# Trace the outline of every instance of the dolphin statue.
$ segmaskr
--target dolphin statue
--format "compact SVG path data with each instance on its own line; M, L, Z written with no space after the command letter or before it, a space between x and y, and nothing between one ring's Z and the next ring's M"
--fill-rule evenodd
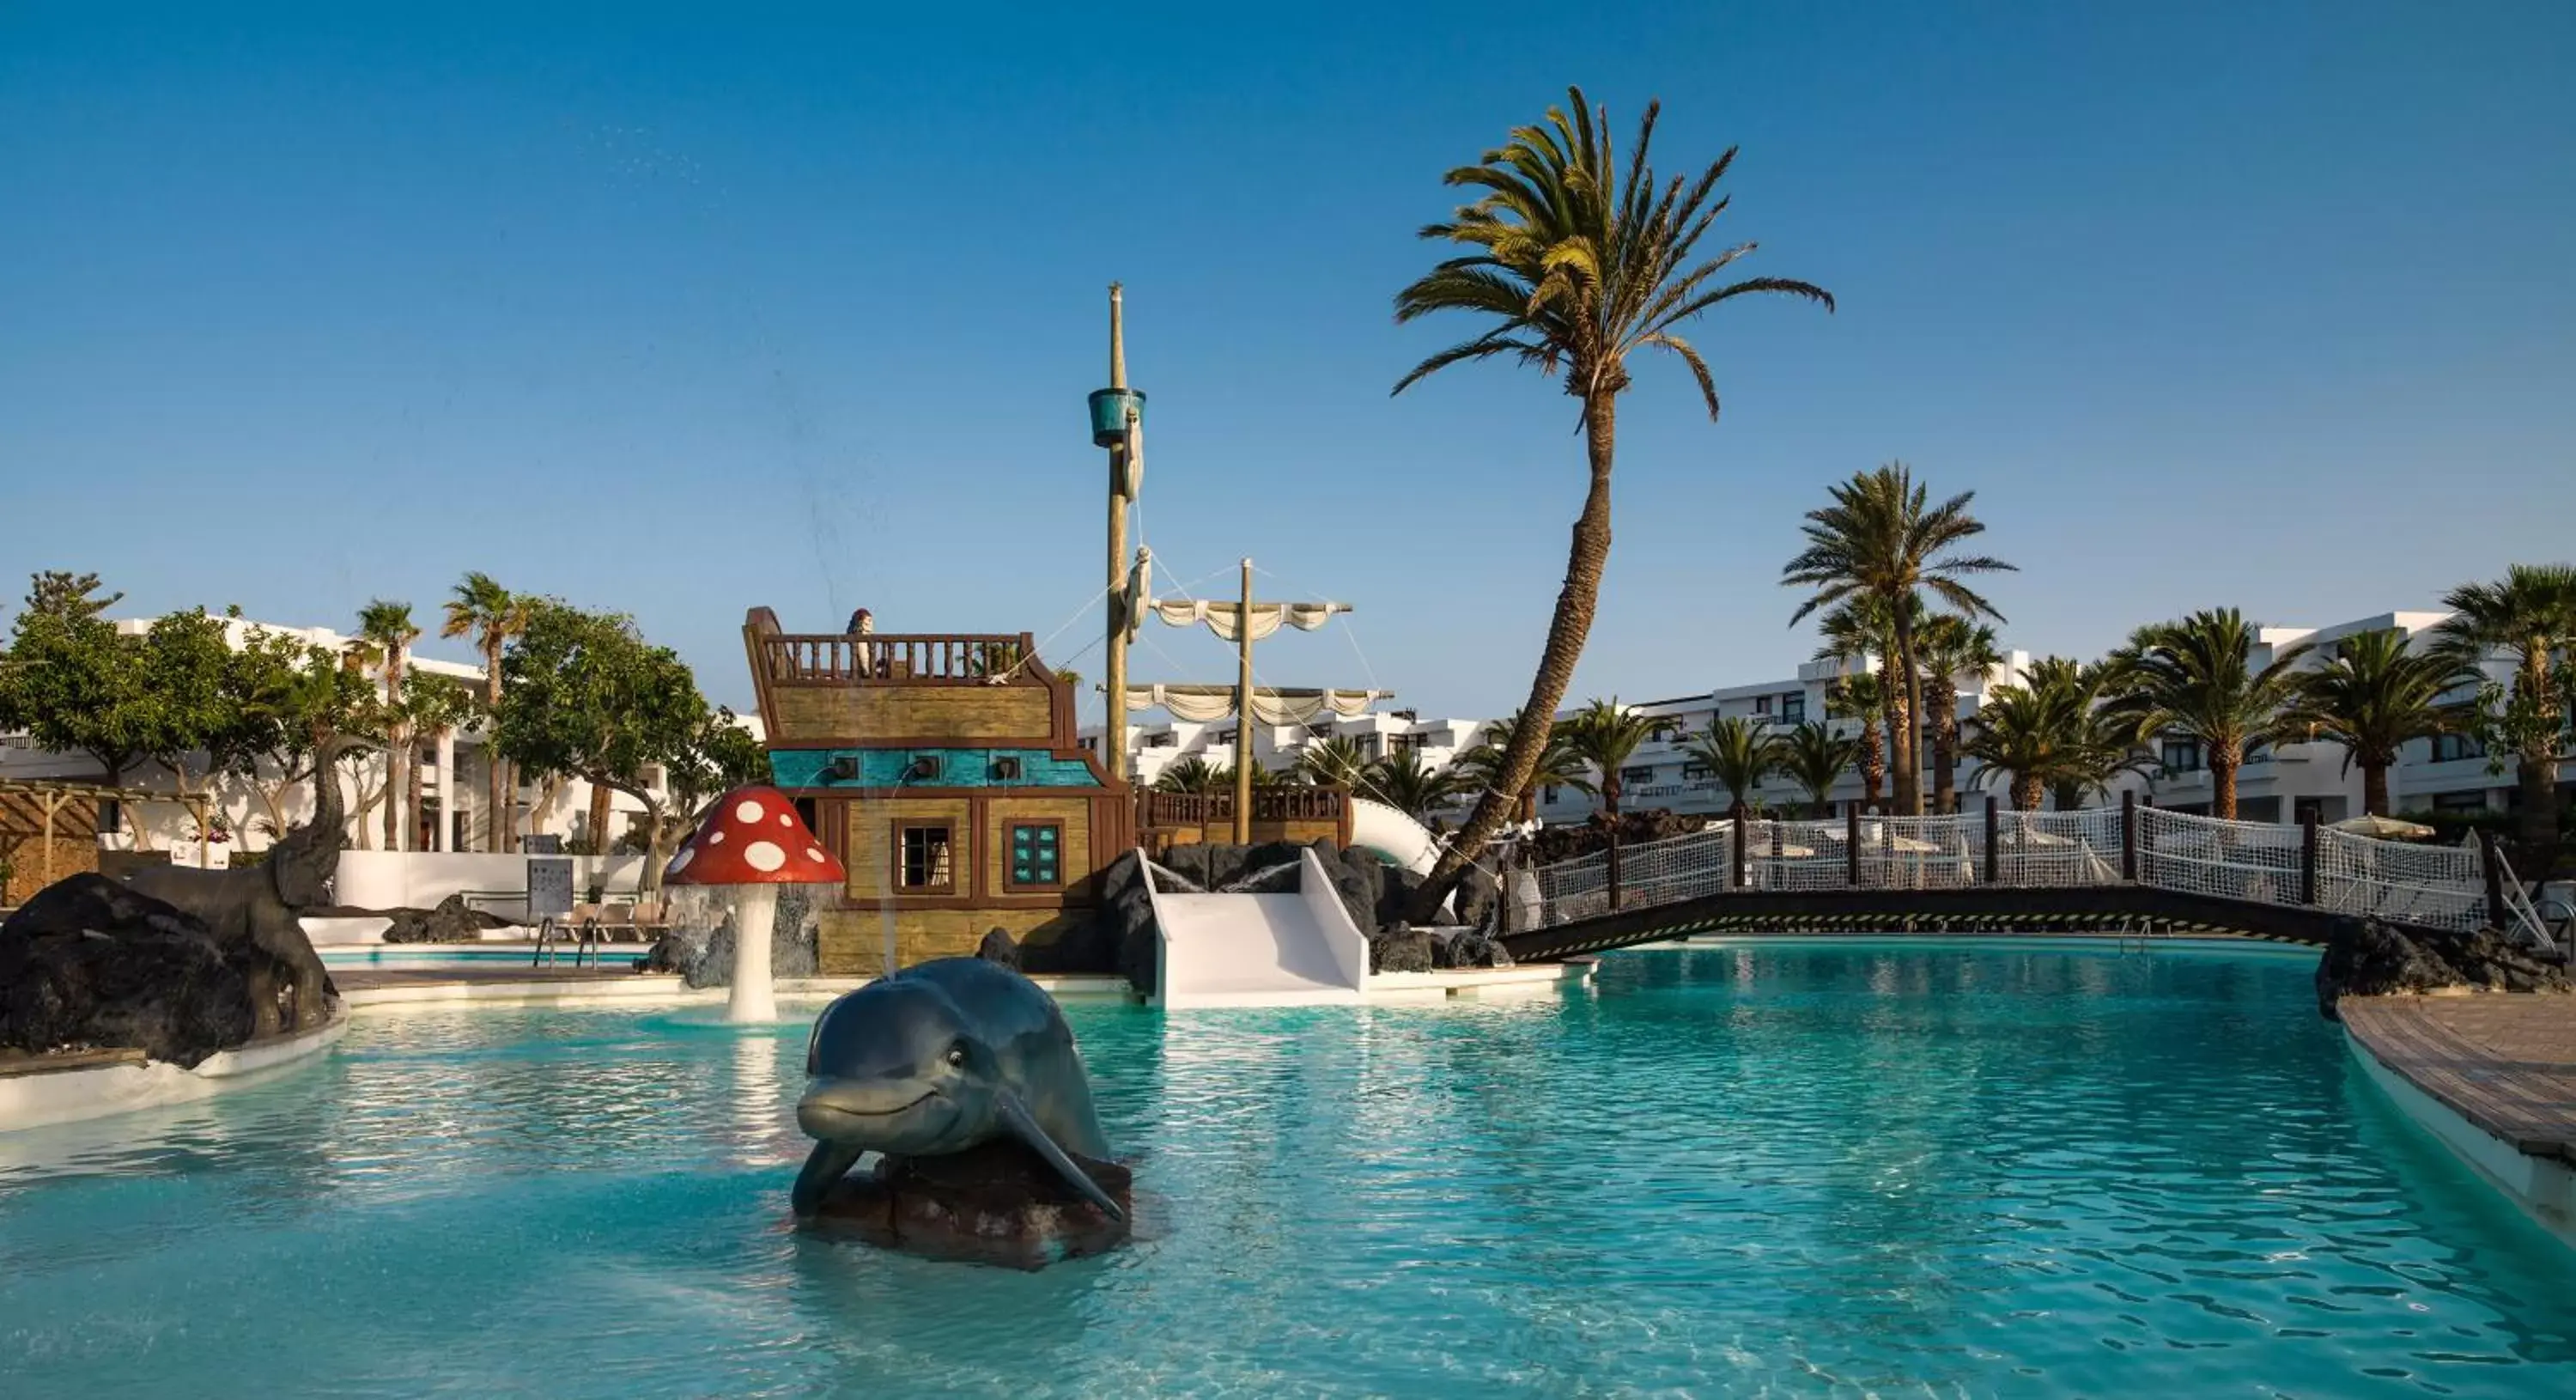
M1001 1137L1019 1140L1048 1162L1074 1189L1114 1220L1125 1220L1124 1210L1068 1154L1106 1161L1110 1156L1071 1031L1051 997L1020 973L982 958L956 957L924 962L839 997L818 1017L807 1048L808 1085L797 1106L797 1121L816 1144L795 1183L790 1200L799 1215L813 1215L829 1191L867 1151L913 1157L953 1154Z

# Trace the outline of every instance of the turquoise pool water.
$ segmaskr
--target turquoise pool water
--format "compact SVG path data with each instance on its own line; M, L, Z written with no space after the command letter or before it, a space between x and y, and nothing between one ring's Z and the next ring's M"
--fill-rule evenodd
M417 968L531 965L532 951L529 946L416 945L364 945L318 949L326 968ZM579 959L584 965L602 960L613 966L630 965L649 951L644 945L626 944L603 948L595 945ZM576 962L573 948L557 944L546 961L568 968Z
M2309 957L2271 953L1842 944L1624 953L1605 961L1597 992L1486 1006L1163 1017L1120 1005L1073 1006L1113 1139L1138 1161L1144 1238L1115 1254L1030 1274L919 1262L798 1234L785 1218L802 1028L741 1036L691 1010L371 1010L325 1065L208 1105L0 1138L0 1393L20 1397L1399 1394L2544 1395L2576 1393L2576 1255L2537 1231L2375 1096L2312 1008Z

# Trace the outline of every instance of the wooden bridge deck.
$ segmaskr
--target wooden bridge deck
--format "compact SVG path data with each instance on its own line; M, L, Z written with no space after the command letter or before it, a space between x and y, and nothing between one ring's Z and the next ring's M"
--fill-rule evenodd
M2339 915L2323 908L2238 901L2132 884L2062 887L1977 886L1918 890L1867 888L1819 891L1737 890L1509 934L1502 941L1517 961L1545 961L1691 934L1739 932L1833 932L2112 931L2153 926L2158 932L2228 934L2323 945Z
M2532 1156L2576 1165L2576 998L2536 994L2471 996L2344 998L2337 1007L2349 1035L2382 1064L2482 1130Z

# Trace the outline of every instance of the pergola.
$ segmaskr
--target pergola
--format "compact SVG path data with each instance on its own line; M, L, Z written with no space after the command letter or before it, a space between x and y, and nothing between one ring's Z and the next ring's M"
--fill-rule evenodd
M96 840L99 802L113 800L132 805L171 801L187 807L202 832L212 795L200 792L161 792L66 779L0 780L0 838L36 836L40 845L39 888L54 881L54 841L59 838Z

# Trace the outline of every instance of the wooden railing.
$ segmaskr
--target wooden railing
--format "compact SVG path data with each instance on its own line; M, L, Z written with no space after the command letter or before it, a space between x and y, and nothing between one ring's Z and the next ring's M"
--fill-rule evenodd
M757 637L770 683L783 686L888 683L968 684L1020 679L1031 675L1020 663L1034 654L1031 634L842 634L772 634Z
M1340 788L1288 787L1256 787L1252 793L1252 820L1256 822L1342 822L1349 807L1349 794ZM1202 826L1232 821L1234 813L1234 793L1196 793L1148 790L1139 794L1138 823L1140 828L1168 828Z

